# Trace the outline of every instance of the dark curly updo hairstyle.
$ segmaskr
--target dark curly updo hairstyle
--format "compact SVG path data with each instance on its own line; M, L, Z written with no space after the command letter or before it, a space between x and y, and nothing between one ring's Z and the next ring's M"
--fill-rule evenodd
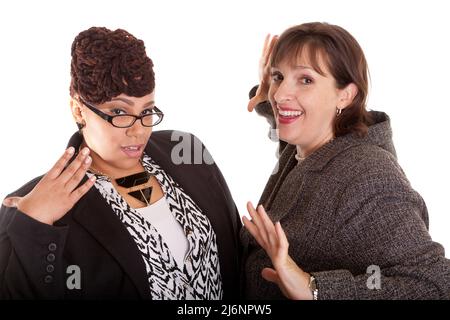
M86 101L97 104L102 104L121 94L137 97L141 97L154 91L155 81L152 61L146 54L144 43L123 29L112 31L103 27L92 27L77 35L73 42L71 50L71 72L70 95L74 98L78 95Z

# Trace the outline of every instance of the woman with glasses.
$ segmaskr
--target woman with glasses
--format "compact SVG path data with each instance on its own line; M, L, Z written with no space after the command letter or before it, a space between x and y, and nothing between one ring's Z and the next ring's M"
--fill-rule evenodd
M174 131L152 131L163 119L163 113L155 104L153 63L146 53L144 43L125 31L94 27L80 33L75 39L72 46L71 79L70 89L72 114L79 129L70 139L67 150L46 174L29 182L6 198L0 211L0 298L5 299L83 299L106 298L144 299L224 299L237 296L239 281L239 241L240 219L224 178L204 147L194 136ZM183 152L193 156L200 152L208 158L200 164L182 160L187 157L176 152L182 143L201 149L183 148Z

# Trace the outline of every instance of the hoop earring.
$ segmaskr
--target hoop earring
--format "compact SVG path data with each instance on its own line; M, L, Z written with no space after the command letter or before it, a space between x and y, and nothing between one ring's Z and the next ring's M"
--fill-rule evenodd
M336 112L337 117L338 116L342 113L342 109L338 108L335 109L337 109Z

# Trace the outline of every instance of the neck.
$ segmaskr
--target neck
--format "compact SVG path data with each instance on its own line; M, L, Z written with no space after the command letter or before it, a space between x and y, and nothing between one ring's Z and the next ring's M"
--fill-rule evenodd
M326 144L330 142L334 139L334 135L332 133L327 135L316 143L308 146L296 145L297 153L297 158L302 159L306 158L307 157Z

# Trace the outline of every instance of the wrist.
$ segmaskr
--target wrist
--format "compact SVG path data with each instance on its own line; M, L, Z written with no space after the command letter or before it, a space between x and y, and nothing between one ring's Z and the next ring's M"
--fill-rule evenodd
M39 214L33 211L32 209L28 208L21 203L20 202L17 206L17 209L29 217L39 222L49 225L53 225L54 221L44 214Z

